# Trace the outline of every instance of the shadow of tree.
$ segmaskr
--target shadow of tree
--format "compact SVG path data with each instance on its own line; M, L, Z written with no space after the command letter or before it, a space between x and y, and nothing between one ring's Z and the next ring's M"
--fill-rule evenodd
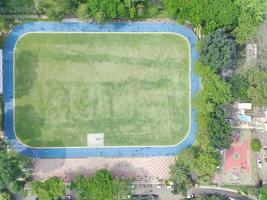
M37 74L36 69L38 65L38 59L36 55L35 56L32 52L25 50L20 51L16 52L15 57L15 72L14 70L15 76L15 97L18 98L28 94L34 83L38 75Z
M41 129L44 125L44 119L38 116L36 111L33 106L29 105L24 105L26 106L16 106L15 109L15 128L16 134L20 140L31 146L36 146L36 144L41 134Z

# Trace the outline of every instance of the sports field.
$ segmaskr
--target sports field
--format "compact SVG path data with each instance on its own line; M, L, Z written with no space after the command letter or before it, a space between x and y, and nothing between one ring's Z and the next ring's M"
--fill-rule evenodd
M31 33L24 36L18 41L15 51L15 62L14 66L15 84L15 128L16 134L20 141L30 146L41 147L47 146L51 147L70 146L87 146L87 134L96 133L103 133L105 146L175 145L185 137L189 128L189 77L189 47L187 41L179 35L168 33Z

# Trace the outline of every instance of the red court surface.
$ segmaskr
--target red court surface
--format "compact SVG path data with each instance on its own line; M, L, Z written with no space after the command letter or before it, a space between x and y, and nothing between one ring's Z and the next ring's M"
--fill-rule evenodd
M222 176L222 180L224 183L233 184L253 184L252 177L252 172L250 160L250 155L251 157L250 150L250 133L244 132L240 133L234 133L232 138L233 142L230 148L224 151L224 160Z

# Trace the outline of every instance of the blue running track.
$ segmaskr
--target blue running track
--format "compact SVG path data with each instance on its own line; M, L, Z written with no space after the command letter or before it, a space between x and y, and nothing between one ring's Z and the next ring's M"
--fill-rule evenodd
M189 133L183 141L174 146L135 147L101 147L93 148L87 147L55 148L37 148L25 146L16 137L14 129L14 82L13 77L14 73L13 68L13 60L14 48L18 39L24 34L28 32L172 32L181 34L189 41L191 50L191 97L193 97L198 91L200 87L199 77L193 72L195 62L198 57L196 50L197 37L192 31L192 30L183 26L172 23L127 22L119 23L110 23L103 25L92 23L69 23L35 22L31 22L15 27L8 37L3 52L3 77L4 99L4 130L9 143L12 147L14 149L21 154L35 158L68 158L91 157L96 157L100 156L105 157L138 157L161 156L173 156L182 150L189 147L195 142L197 126L196 121L196 113L194 109L191 110L191 125Z

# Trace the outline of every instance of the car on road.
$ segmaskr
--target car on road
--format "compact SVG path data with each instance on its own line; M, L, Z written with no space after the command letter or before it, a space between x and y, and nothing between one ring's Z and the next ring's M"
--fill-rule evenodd
M196 196L195 195L191 193L192 194L188 194L187 196L187 199L192 199Z

